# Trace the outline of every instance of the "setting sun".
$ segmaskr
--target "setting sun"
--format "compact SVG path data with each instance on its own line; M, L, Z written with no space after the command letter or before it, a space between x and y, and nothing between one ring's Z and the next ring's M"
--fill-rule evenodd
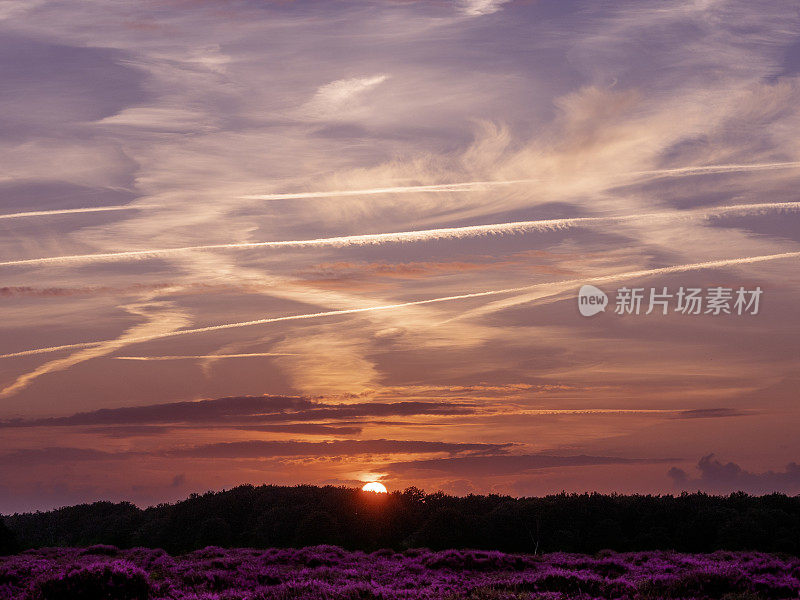
M362 488L363 491L378 493L388 493L387 488L382 484L378 482L370 482L365 484Z

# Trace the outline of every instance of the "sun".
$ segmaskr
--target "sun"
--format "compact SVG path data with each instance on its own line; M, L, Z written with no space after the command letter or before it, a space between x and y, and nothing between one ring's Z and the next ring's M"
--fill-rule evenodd
M387 488L382 484L378 482L370 482L365 484L362 488L363 491L386 494L388 493Z

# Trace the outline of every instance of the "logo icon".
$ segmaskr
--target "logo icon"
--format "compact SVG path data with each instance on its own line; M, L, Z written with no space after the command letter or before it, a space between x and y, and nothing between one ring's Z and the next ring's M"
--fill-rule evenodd
M578 305L579 311L582 316L589 317L604 311L608 303L608 296L600 289L592 285L582 285L579 291L578 298Z

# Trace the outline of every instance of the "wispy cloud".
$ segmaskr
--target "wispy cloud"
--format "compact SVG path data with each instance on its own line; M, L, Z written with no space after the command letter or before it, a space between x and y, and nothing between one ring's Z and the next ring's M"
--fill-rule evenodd
M0 389L0 398L11 396L26 388L32 382L43 375L64 370L86 361L107 355L130 344L130 340L143 336L157 335L176 330L188 323L186 314L167 302L136 303L125 307L128 312L145 319L144 323L132 326L117 338L88 346L75 347L78 351L66 357L50 361L16 378L13 383Z
M456 0L459 10L469 16L480 16L492 14L500 10L503 4L505 4L510 0Z
M246 195L241 199L252 200L283 200L365 196L391 194L447 193L464 192L482 192L498 187L518 186L524 184L546 183L546 178L530 179L493 180L420 185L385 187L350 190L338 190ZM686 166L677 168L636 171L620 174L620 183L645 176L652 177L681 177L705 174L728 173L744 173L755 171L790 169L800 168L800 161L768 163Z
M383 83L389 77L383 73L368 77L352 78L333 81L322 86L318 89L313 98L299 109L300 115L314 118L333 119L346 118L351 112L359 107L363 96L367 91Z
M563 292L565 288L570 288L583 283L599 283L646 277L654 275L667 274L751 264L767 261L800 258L800 251L770 255L735 258L633 271L592 277L470 293L385 305L275 317L234 323L229 323L191 329L183 329L135 337L126 337L123 345L180 336L288 321L312 319L335 316L394 310L414 306L516 293L541 288L541 293L514 299L502 305L490 305L489 309L498 309ZM114 344L115 340L84 342L22 351L0 355L0 359L42 354L67 350ZM486 312L485 308L479 310Z
M109 253L74 255L27 259L0 262L0 266L13 266L79 263L149 258L200 251L269 248L341 247L393 243L405 243L444 239L460 239L478 236L540 232L634 221L679 221L691 219L705 219L716 216L728 215L764 214L770 211L794 211L800 209L800 202L777 202L773 203L744 204L716 207L705 209L647 213L617 216L564 218L491 224L415 231L356 235L328 238L266 242L250 242L202 245L174 248L165 248Z

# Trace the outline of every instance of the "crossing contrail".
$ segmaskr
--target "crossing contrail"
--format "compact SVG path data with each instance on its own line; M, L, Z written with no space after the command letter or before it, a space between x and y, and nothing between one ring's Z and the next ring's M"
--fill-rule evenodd
M795 161L793 162L759 163L755 164L739 164L696 166L691 166L676 168L641 171L630 173L634 175L675 176L687 176L703 174L741 172L784 169L800 167L800 162Z
M312 199L317 198L428 192L462 192L479 191L496 187L541 182L543 178L528 178L523 179L475 181L438 184L384 187L355 190L340 190L286 193L256 194L240 196L241 199L258 200ZM768 163L695 166L630 172L621 176L687 176L703 174L740 172L795 168L800 167L800 161ZM125 205L90 207L70 209L60 209L0 214L0 219L10 219L30 217L130 210L147 210L159 207L148 205L129 206Z
M137 210L151 208L151 206L138 206L118 205L116 206L94 207L67 209L61 209L37 211L23 212L7 214L0 214L0 219L10 219L30 217L56 215L85 213L118 211L131 210Z
M558 293L566 286L589 283L598 283L656 275L724 267L783 259L800 257L800 251L720 260L632 271L585 278L535 284L525 286L462 294L393 304L292 315L173 331L145 336L126 338L126 345L174 337L288 321L303 320L336 316L390 310L414 306L522 292L537 289L552 289L554 293ZM105 340L39 348L0 355L0 359L37 355L64 350L80 349L102 345L110 341Z
M542 182L543 178L529 178L525 179L476 181L444 184L418 185L385 187L354 190L341 190L283 193L255 194L241 196L242 199L253 200L279 200L320 198L429 192L459 192L480 191L496 187ZM800 167L800 161L788 162L694 166L666 169L636 171L624 174L621 176L687 176L703 174L742 172L794 168Z
M539 182L542 179L517 179L513 180L497 180L462 182L443 184L420 185L387 187L352 190L340 190L309 192L258 194L241 196L242 199L255 200L272 200L305 199L389 194L429 192L454 192L477 191L502 186Z
M775 210L800 210L800 202L777 202L775 203L746 204L691 210L647 213L621 216L580 217L525 221L399 232L356 235L300 240L211 244L106 253L71 255L16 260L0 262L0 266L29 266L49 264L96 262L153 257L199 251L269 248L339 247L396 243L404 243L446 239L455 239L491 235L515 234L536 231L546 231L609 223L653 219L671 219L675 220L710 217L727 214L744 214Z

